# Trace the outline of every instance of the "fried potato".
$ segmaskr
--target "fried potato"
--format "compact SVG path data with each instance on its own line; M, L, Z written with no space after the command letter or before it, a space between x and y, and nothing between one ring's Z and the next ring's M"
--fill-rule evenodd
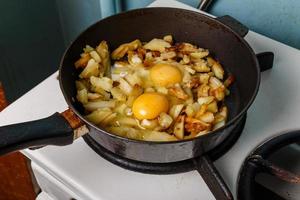
M106 41L101 41L99 45L96 48L96 52L99 54L102 66L103 67L101 71L103 75L110 77L111 75L110 71L111 67L110 54L108 46Z
M174 127L174 131L173 131L175 136L179 139L183 139L184 135L184 129L185 115L180 115L176 120Z
M83 53L82 55L81 53L81 58L77 61L75 63L75 67L78 68L85 68L87 64L91 57L88 53Z
M148 141L163 142L170 141L174 141L179 140L176 137L165 132L155 131L143 131L143 140Z
M155 38L153 39L144 45L143 48L147 49L148 50L155 51L164 52L165 50L165 48L171 47L170 43L165 41L165 40Z
M82 78L90 78L92 76L98 76L100 72L99 69L99 65L94 59L90 59L87 64L87 65L84 69L80 74L79 77Z
M77 92L76 97L77 101L82 104L86 114L85 118L100 127L119 136L137 140L153 141L157 142L182 140L198 137L224 126L228 117L228 111L225 100L226 96L230 95L230 86L234 81L234 75L226 74L220 62L214 59L210 54L209 50L198 47L196 45L184 42L173 44L174 40L171 35L166 35L162 39L156 38L144 43L137 39L131 42L122 44L110 53L107 41L101 41L96 48L87 45L78 59L74 64L76 69L80 71L79 78L75 83ZM170 71L155 74L150 76L150 72L155 66L176 67L179 71L178 81L172 83L173 76L168 75ZM154 93L162 99L155 98L151 100L147 99L140 103L139 112L133 112L133 105L137 98L145 93ZM164 101L163 108L158 114L150 118L144 117L136 118L137 113L144 113L149 107L159 109L160 101ZM160 85L155 82L157 77L170 84Z
M113 51L111 55L112 59L117 60L121 59L123 57L127 54L128 51L132 51L135 50L142 45L141 41L137 39L138 40L131 41L133 42L123 44L118 47L118 48Z

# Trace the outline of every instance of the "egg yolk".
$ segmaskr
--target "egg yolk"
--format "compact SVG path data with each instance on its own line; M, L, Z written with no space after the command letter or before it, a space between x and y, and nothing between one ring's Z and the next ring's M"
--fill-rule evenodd
M151 79L156 86L161 86L166 87L164 86L172 85L176 83L180 83L182 79L182 76L180 70L176 67L168 64L162 63L161 63L154 65L150 70L150 75Z
M159 114L163 112L167 112L169 108L169 104L167 98L162 94L154 92L150 92L152 93L145 93L139 96L134 102L132 108L133 113L136 118L140 120L145 119L153 119L159 116Z

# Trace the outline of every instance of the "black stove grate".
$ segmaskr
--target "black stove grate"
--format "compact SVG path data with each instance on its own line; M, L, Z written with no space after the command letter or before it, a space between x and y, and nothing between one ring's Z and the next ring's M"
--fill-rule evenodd
M115 154L101 146L101 145L93 140L89 135L83 136L85 142L98 154L105 159L123 168L134 171L143 173L152 174L173 174L191 171L195 169L195 164L193 163L193 159L190 159L182 161L169 163L149 163L132 160ZM226 153L236 142L240 136L244 128L246 120L246 114L237 126L232 132L228 138L220 145L215 148L208 153L208 155L211 159L213 161L217 159Z

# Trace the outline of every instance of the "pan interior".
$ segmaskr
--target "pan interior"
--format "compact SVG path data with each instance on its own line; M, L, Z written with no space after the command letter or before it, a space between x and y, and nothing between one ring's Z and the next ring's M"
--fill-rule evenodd
M237 115L250 103L257 90L258 78L258 71L257 64L252 52L242 39L234 34L232 31L225 26L217 22L213 19L198 13L180 9L168 8L149 8L145 9L135 10L113 16L102 20L93 25L83 32L70 46L65 53L61 63L60 75L61 86L68 104L79 113L83 113L82 107L74 100L76 95L75 81L78 77L78 72L75 70L74 63L79 57L82 52L83 47L88 44L92 46L97 46L102 39L108 41L111 50L126 42L129 42L135 39L139 39L142 41L148 41L154 38L161 38L167 34L171 34L177 42L189 42L198 46L209 49L213 56L222 64L226 71L232 73L235 77L235 83L230 87L231 95L226 99L226 103L229 108L229 121Z

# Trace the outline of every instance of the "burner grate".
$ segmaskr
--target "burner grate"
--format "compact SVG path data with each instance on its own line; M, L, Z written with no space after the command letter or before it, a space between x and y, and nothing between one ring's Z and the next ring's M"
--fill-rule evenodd
M149 163L137 161L122 157L116 154L115 154L101 146L101 145L92 139L93 138L88 135L83 136L85 142L98 154L105 159L123 168L134 171L143 173L152 174L173 174L191 171L191 170L195 170L195 166L192 159L177 162L167 163ZM220 145L208 153L208 155L213 161L217 159L227 152L235 143L238 139L243 131L246 120L246 114L241 120L237 127L233 130L229 137Z

